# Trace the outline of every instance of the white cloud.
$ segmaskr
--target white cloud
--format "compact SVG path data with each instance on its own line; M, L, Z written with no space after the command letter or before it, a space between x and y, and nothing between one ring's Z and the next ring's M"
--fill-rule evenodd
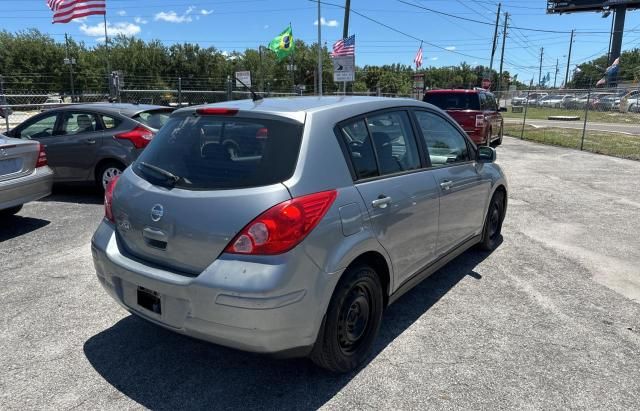
M264 27L262 28L267 29L270 27L267 23L265 26L264 24Z
M338 21L336 20L328 20L323 17L321 17L320 20L320 22L322 26L333 27L337 27L338 25ZM315 26L319 25L318 24L318 20L315 20L314 23Z
M120 22L115 24L107 23L107 32L109 36L115 36L119 35L132 36L139 34L141 31L141 27L135 24L126 22ZM88 36L100 38L104 36L104 23L100 23L93 26L89 26L83 23L79 28L81 32L82 32Z
M186 11L185 13L186 15L190 14L195 10L195 6L189 6Z
M164 21L172 23L185 23L192 22L193 18L186 13L180 16L174 11L167 12L160 12L154 15L154 21Z
M71 21L74 23L80 24L86 21L87 19L87 17L80 17L82 18L77 18Z
M456 47L454 46L449 46L444 48L447 50L450 51L455 51L456 49Z
M440 58L436 57L433 57L429 60L434 61L436 61Z
M120 10L116 13L120 16L126 16L127 14L128 13L124 10Z
M135 23L140 24L147 24L148 22L149 21L140 17L135 17L134 20Z
M203 9L201 9L200 12L201 15L209 15L213 13L214 11L213 9L209 10Z

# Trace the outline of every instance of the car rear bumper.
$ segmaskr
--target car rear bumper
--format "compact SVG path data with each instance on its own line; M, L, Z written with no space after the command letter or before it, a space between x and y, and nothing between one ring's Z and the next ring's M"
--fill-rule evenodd
M218 344L251 352L303 355L308 353L315 342L327 305L340 273L327 274L321 270L302 252L293 251L282 256L255 261L240 261L222 256L196 277L185 276L151 266L121 253L114 227L103 220L92 240L92 252L98 279L109 295L127 310L136 315L173 331ZM156 292L160 301L161 313L156 313L139 305L138 294L139 287Z
M50 195L53 181L53 171L47 166L37 168L30 174L13 179L0 182L0 210L18 206Z

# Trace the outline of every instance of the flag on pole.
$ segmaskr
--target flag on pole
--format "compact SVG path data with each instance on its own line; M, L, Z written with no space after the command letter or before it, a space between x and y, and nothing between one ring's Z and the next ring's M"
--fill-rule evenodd
M422 41L414 59L414 62L416 66L416 69L420 68L422 65L423 54L422 47Z
M295 47L294 39L291 26L288 26L281 34L275 37L269 44L268 48L276 53L276 57L278 61L283 59L288 56L294 51Z
M333 45L333 51L331 57L355 56L355 35L336 41Z
M54 12L52 23L67 23L75 19L85 17L91 15L106 15L106 0L89 0L85 1L77 0L47 0L48 7Z

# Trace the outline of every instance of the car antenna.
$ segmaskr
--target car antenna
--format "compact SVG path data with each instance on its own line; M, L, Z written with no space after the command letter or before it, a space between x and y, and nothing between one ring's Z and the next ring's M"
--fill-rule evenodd
M249 90L252 95L252 99L254 102L257 101L264 99L264 98L256 93L252 88L248 86L242 81L238 78L239 77L234 76L235 80L237 81L248 90Z

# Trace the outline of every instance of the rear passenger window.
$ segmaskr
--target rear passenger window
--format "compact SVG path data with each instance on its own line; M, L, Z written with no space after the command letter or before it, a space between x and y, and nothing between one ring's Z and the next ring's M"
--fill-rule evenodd
M372 116L367 118L369 128L377 156L381 175L391 174L404 171L408 171L420 168L420 160L408 113L403 111L399 111Z
M102 115L102 118L105 129L107 130L116 128L121 124L121 120L118 119L110 116Z
M355 170L358 179L362 179L374 177L378 175L378 171L374 152L367 128L363 119L342 127L341 130L349 151Z
M432 166L437 167L457 163L469 161L470 157L465 137L452 125L440 116L432 113L420 111L416 111L415 114L427 146Z

